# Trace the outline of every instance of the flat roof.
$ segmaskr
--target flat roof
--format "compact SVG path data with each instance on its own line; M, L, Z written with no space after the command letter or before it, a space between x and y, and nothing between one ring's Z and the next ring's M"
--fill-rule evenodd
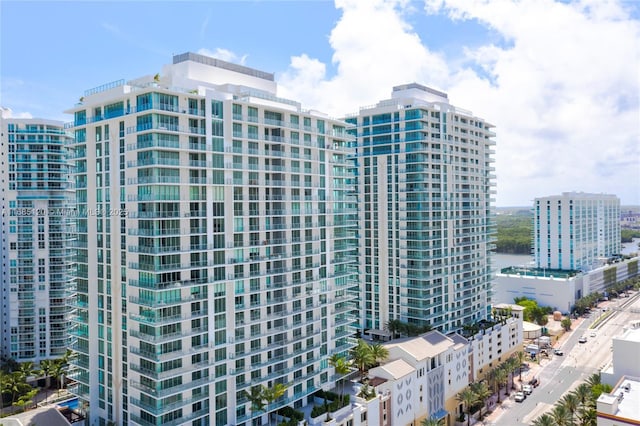
M50 426L66 426L70 425L69 421L64 417L56 407L52 406L47 406L45 407L37 408L3 418L0 423L4 423L9 425L14 424L25 425L40 424ZM17 423L9 423L10 419Z
M623 340L635 342L640 342L640 328L630 328L623 332L623 333L620 339Z
M511 275L519 275L536 277L559 278L570 278L578 275L579 271L575 270L563 270L543 268L532 268L513 266L505 268L500 269L500 274Z
M510 309L513 311L524 311L525 307L515 304L504 303L500 303L495 305L494 304L494 308L499 309Z
M255 77L261 78L270 81L275 81L274 74L262 71L241 65L228 62L222 60L207 56L191 52L187 52L173 56L173 64L189 61L195 62L244 74Z
M415 370L414 368L402 359L398 359L379 366L378 368L384 371L389 374L392 378L396 380L414 372Z
M640 420L640 379L633 377L623 376L611 393L601 395L598 400L603 403L612 404L617 397L618 401L617 410L611 413L603 413L598 410L598 416L603 417L601 414L606 414L625 419Z
M448 99L448 95L444 92L428 87L424 85L415 82L396 86L393 87L393 92L411 89L417 89L435 95Z
M400 341L397 340L384 345L389 348L397 347L413 357L415 360L420 361L428 358L432 358L442 353L455 344L453 340L445 335L436 330L433 330L417 337L410 338Z

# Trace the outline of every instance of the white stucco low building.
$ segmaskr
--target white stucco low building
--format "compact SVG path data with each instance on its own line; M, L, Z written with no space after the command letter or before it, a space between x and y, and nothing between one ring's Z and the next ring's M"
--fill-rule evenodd
M615 385L610 393L605 393L601 394L597 401L597 426L609 426L636 425L640 424L640 377L623 376Z
M506 359L522 347L523 337L523 323L522 318L516 315L517 311L513 311L513 316L488 328L476 334L469 339L471 359L471 366L470 381L476 381L480 379L490 370Z
M586 273L575 271L564 271L515 267L505 268L495 275L492 299L497 303L513 303L516 297L524 297L535 300L542 306L548 306L563 313L569 313L577 300L589 294L596 292L604 292L608 285L628 279L638 274L638 267L639 257L603 266Z
M325 415L313 420L310 424L330 426L418 426L424 418L435 418L441 420L443 425L452 426L463 408L455 396L475 380L479 380L487 372L521 348L523 339L522 317L524 308L517 305L503 304L494 306L495 321L487 324L483 330L468 338L455 334L444 335L438 331L431 331L416 337L397 339L384 344L389 353L386 363L368 370L369 385L375 390L375 397L367 401L361 398L355 398L350 406L331 414L332 421L325 423ZM357 383L354 389L357 394L362 385Z
M624 327L621 335L612 337L612 361L605 368L601 370L601 378L602 382L613 386L619 381L622 376L640 377L640 362L638 361L640 356L640 320L635 320Z

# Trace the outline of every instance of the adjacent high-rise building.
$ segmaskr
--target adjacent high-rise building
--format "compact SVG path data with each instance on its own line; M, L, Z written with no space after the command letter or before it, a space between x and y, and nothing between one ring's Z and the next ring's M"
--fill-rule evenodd
M328 358L352 347L357 278L348 154L353 140L347 123L301 107L300 103L276 97L275 75L192 53L178 55L159 73L127 82L120 80L87 91L76 106L68 111L75 117L69 127L74 133L77 228L77 313L74 332L76 394L89 405L90 422L147 425L262 425L269 413L284 405L305 406L316 390L335 386ZM287 386L285 392L260 410L252 409L251 390L272 389L278 382ZM464 238L474 239L484 217L452 218L471 228ZM470 291L478 295L477 306L486 301L478 289L485 286L484 277L470 278ZM460 214L475 197L460 202ZM486 183L482 182L464 182L465 188ZM483 236L476 244L487 245Z
M534 202L534 219L533 238L535 266L539 268L588 271L600 265L613 255L621 252L620 223L620 199L613 194L594 194L578 192L565 192L560 195L536 198Z
M63 127L63 123L51 120L12 118L9 110L2 110L0 120L0 160L2 227L2 260L0 266L0 274L2 285L2 302L1 306L2 328L1 357L19 362L38 362L42 360L61 357L70 346L69 326L73 307L67 304L74 292L72 239L73 211L69 204L73 198L69 150L71 139Z
M357 152L354 159L359 211L359 264L361 287L360 328L372 335L385 338L387 324L393 320L417 326L430 326L444 332L460 329L463 325L485 319L489 315L491 267L490 254L494 229L494 214L492 210L494 134L492 125L468 111L451 105L446 94L418 84L413 83L394 87L391 99L381 101L374 106L361 108L357 115L348 117L347 121L357 126Z

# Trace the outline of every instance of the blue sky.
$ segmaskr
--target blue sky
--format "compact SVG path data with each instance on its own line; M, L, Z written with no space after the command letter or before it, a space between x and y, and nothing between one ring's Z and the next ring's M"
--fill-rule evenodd
M640 3L635 1L473 0L432 0L240 1L40 2L3 0L0 5L0 106L11 108L14 115L70 120L63 111L73 105L85 90L118 79L127 80L158 72L177 54L192 50L276 74L280 96L302 101L302 106L340 116L389 97L392 86L415 81L447 92L452 104L467 109L496 125L497 206L530 206L534 197L573 191L616 193L624 204L640 205Z

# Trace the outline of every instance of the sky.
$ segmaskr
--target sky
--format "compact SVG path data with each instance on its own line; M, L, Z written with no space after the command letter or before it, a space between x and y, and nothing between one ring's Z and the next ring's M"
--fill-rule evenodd
M0 6L0 106L10 108L14 117L35 117L72 121L64 111L74 105L86 90L119 79L129 80L156 73L177 54L192 51L276 74L279 96L301 102L303 107L341 117L391 97L392 86L416 82L448 93L450 102L495 125L496 206L532 206L534 198L570 191L617 194L623 205L640 205L640 0L460 0L210 1L0 1Z

